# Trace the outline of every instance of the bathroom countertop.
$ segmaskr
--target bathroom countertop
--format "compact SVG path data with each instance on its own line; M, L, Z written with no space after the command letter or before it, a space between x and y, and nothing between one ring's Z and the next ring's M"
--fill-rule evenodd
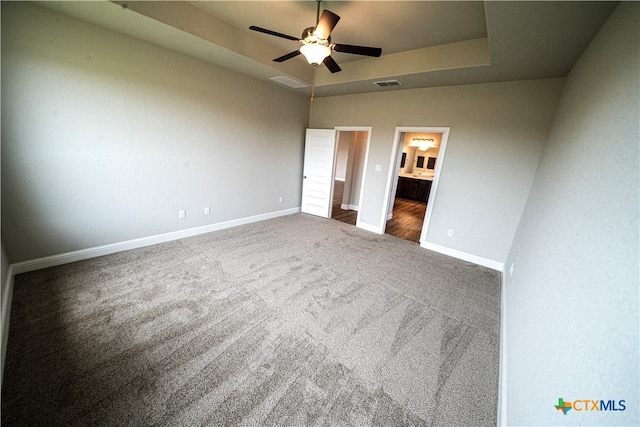
M406 173L400 173L399 175L400 177L416 179L423 180L433 181L434 177L434 176L429 174L429 175L424 174L422 175Z

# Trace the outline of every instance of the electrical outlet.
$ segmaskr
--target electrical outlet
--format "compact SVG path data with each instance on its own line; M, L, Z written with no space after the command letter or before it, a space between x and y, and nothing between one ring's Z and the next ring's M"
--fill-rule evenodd
M185 219L186 217L186 210L180 210L179 213L179 219Z
M210 209L209 207L205 207L204 209L204 213L205 215L209 215L210 213Z
M450 237L452 237L454 235L454 231L453 229L449 229L447 232L447 236Z
M280 204L281 203L283 202L283 196L280 196L278 200Z

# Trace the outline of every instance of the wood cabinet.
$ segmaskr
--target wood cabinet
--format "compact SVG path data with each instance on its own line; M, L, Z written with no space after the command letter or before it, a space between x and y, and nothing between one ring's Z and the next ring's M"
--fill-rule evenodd
M428 180L399 177L396 195L396 197L419 201L426 203L428 200L431 188L432 181Z
M412 179L410 178L400 177L398 183L397 191L396 193L396 197L404 198L409 199L415 199L417 193L418 185L418 180Z

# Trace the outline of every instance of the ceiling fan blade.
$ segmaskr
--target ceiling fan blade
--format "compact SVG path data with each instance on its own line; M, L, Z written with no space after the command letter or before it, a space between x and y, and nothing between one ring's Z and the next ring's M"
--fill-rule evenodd
M332 44L332 50L339 52L369 56L378 57L382 54L382 49L380 48L350 45L340 44Z
M299 39L295 37L280 33L270 30L255 26L250 26L249 29L271 35L283 38L294 41L299 41Z
M328 10L324 10L317 24L314 34L321 39L328 40L331 32L341 17Z
M302 53L298 50L297 50L272 60L275 62L283 62L287 60L295 57L301 54Z
M340 67L331 56L327 56L323 61L324 64L331 73L335 73L341 71Z

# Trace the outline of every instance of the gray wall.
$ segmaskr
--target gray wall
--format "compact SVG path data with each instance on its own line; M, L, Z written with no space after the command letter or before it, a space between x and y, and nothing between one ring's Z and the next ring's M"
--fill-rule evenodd
M349 141L343 140L339 134L336 143L337 145L336 152L335 179L344 181L346 176L347 162L348 158L349 146Z
M234 73L153 45L88 24L27 3L2 2L2 238L12 263L61 253L299 207L304 136L309 114L308 97ZM187 219L178 219L178 210L187 210ZM211 207L211 215L203 215L206 206Z
M348 209L359 210L360 195L362 184L362 174L365 162L368 133L363 131L340 131L337 138L343 143L348 146L348 152L347 165L345 175L344 193L342 202Z
M507 268L514 264L514 275L505 274L505 329L506 359L502 359L506 389L507 425L639 425L639 325L639 149L640 3L622 3L611 16L570 73L534 183L508 259ZM565 416L553 408L559 398L569 401L582 399L627 400L624 412L599 412L571 411Z
M5 286L7 282L9 270L9 263L5 248L4 249L4 244L0 243L1 272L0 277L1 282L0 283L2 297L4 301L5 291Z
M387 204L384 195L390 164L395 127L400 126L449 126L451 130L445 157L441 161L442 170L427 240L428 242L501 263L505 261L531 185L561 91L563 79L541 80L418 89L320 98L312 102L310 126L317 128L331 128L335 126L372 126L371 141L360 221L374 227L380 227ZM455 229L454 237L447 237L447 229ZM382 172L376 172L374 165L382 165Z

